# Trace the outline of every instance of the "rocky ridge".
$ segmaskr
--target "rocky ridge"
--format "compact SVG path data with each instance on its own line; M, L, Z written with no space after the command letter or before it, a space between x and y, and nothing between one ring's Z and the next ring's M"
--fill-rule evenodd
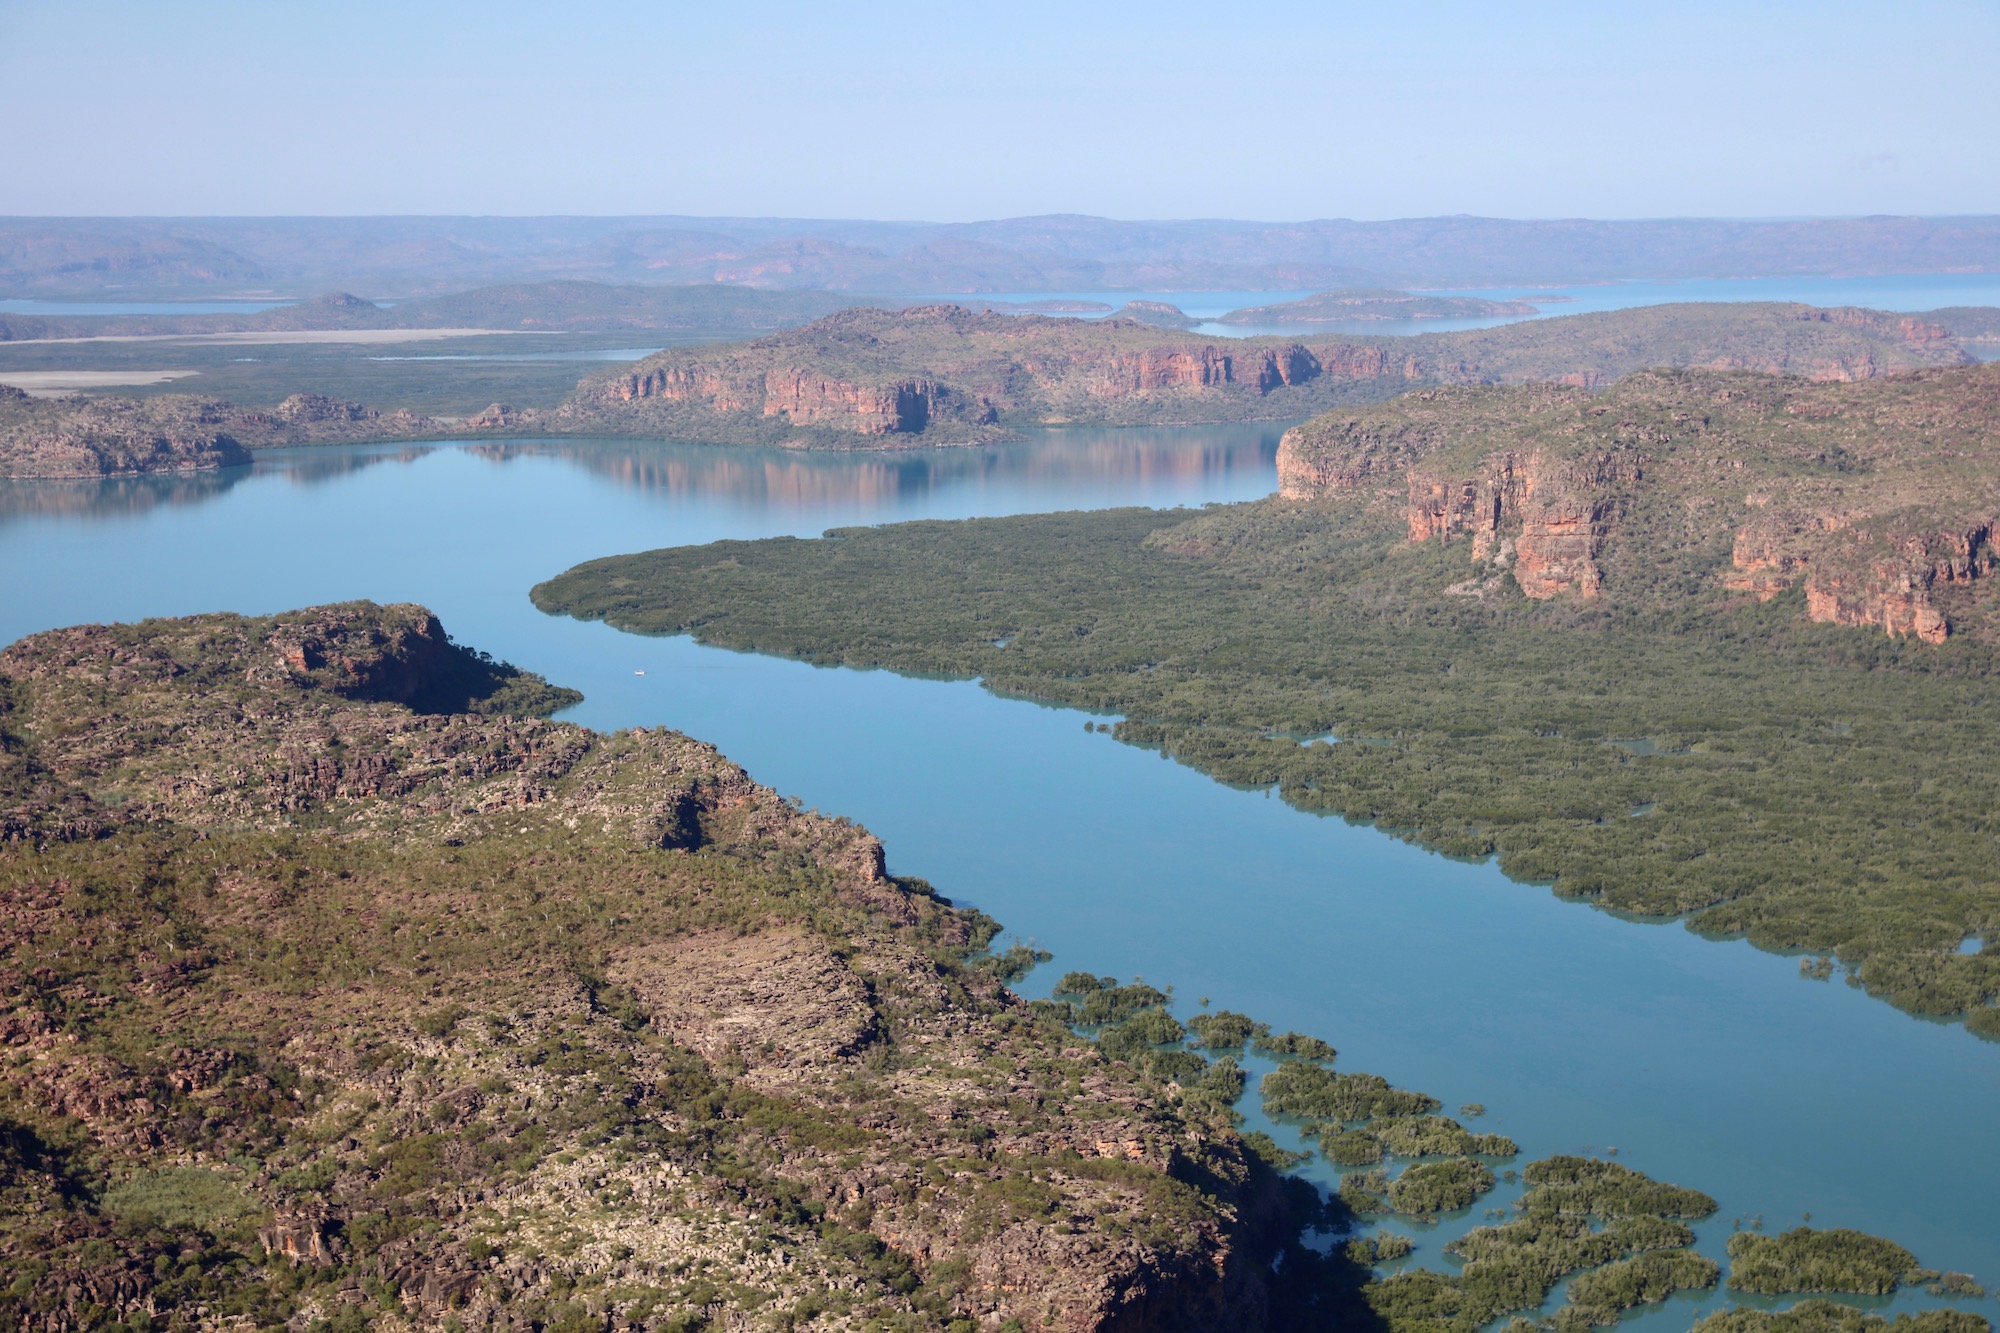
M1306 502L1359 493L1401 506L1410 541L1467 539L1472 562L1505 575L1529 598L1656 598L1643 569L1705 549L1728 552L1706 574L1711 587L1767 599L1802 583L1807 614L1817 622L1869 626L1939 644L1954 630L1954 606L1967 624L1991 629L1969 586L1992 571L2000 482L1990 463L2000 430L2000 368L1978 367L1908 374L1861 383L1808 383L1759 375L1682 372L1638 375L1600 393L1547 386L1428 390L1364 413L1328 414L1286 434L1278 456L1281 495ZM1606 560L1624 561L1634 577L1609 577Z
M885 870L880 842L850 822L800 810L697 741L663 730L601 735L537 716L575 697L454 645L423 609L357 603L258 619L219 616L51 631L0 652L0 976L0 1149L0 1248L16 1277L0 1307L35 1328L84 1328L115 1319L446 1327L986 1328L1164 1330L1257 1327L1266 1309L1260 1231L1280 1192L1222 1121L1029 1014L987 974L958 962L992 927Z
M752 342L725 347L678 348L582 382L572 397L538 424L560 430L650 431L703 440L876 448L992 440L1010 426L1042 423L1246 420L1303 415L1341 402L1378 401L1420 386L1553 380L1593 389L1654 365L1753 370L1824 380L1851 380L1971 360L1945 330L1913 318L1866 311L1765 304L1729 306L1667 306L1543 320L1495 329L1394 338L1216 340L1121 319L1090 321L1000 315L947 306L851 310Z
M420 438L446 432L444 423L407 411L386 412L317 394L295 394L269 410L244 409L222 401L178 394L139 398L112 396L40 399L0 385L0 478L88 478L203 470L250 463L250 449L291 445Z

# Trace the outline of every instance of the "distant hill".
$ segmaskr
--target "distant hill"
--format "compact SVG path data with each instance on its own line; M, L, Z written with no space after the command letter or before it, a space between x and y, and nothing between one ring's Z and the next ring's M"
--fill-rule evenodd
M985 314L951 306L851 310L749 343L673 349L583 381L569 401L538 423L555 428L731 442L860 447L961 443L998 437L1015 425L1253 420L1306 416L1340 403L1379 401L1424 385L1557 380L1589 389L1658 366L1756 370L1838 381L1971 360L1943 328L1905 316L1772 303L1670 305L1541 320L1488 330L1380 338L1217 340L1121 320L1101 322Z
M462 328L557 331L695 331L739 333L787 328L863 302L868 299L818 291L775 291L710 283L673 286L636 286L577 281L552 281L489 287L403 302L389 308L341 291L259 312L176 315L43 316L0 314L0 342L54 338L162 336L333 329Z
M924 223L760 218L0 218L0 296L297 292L344 288L398 297L556 279L655 284L722 283L755 287L899 293L1131 290L1273 290L1550 284L1628 279L2000 271L2000 217L1605 221L1582 219L1524 220L1466 217L1273 223L1214 220L1133 222L1069 214L967 223Z

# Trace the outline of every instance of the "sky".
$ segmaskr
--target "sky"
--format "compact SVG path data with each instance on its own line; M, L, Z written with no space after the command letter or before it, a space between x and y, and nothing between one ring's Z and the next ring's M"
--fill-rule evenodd
M445 214L660 214L966 220L1058 212L1137 218L1381 218L1467 213L1520 218L2000 213L2000 0L1733 0L1729 3L1216 3L1014 0L1010 3L635 3L630 0L341 0L0 0L0 215Z

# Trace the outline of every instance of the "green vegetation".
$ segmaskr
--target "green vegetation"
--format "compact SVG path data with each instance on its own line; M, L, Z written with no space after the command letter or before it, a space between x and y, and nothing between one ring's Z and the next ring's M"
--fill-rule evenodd
M1705 1289L1715 1286L1720 1269L1712 1260L1688 1250L1647 1252L1580 1275L1568 1287L1569 1306L1592 1324L1616 1323L1618 1312L1644 1304L1659 1303L1677 1291Z
M1712 1215L1718 1207L1714 1199L1698 1191L1662 1184L1622 1164L1568 1155L1557 1155L1527 1165L1522 1178L1532 1187L1522 1200L1523 1208L1534 1214L1589 1215L1608 1218L1649 1216L1698 1220Z
M1274 1035L1259 1033L1252 1036L1251 1045L1255 1051L1279 1060L1298 1059L1330 1064L1337 1056L1335 1048L1324 1040L1295 1032L1288 1031Z
M1494 1176L1484 1165L1470 1158L1453 1158L1448 1160L1419 1162L1406 1168L1389 1183L1387 1199L1397 1212L1419 1215L1439 1214L1467 1207L1495 1184Z
M1023 944L1015 944L1000 952L979 960L975 965L987 971L1003 982L1012 984L1026 977L1035 966L1052 959L1052 953Z
M1317 1139L1320 1151L1328 1161L1341 1166L1355 1167L1372 1165L1383 1160L1386 1154L1382 1143L1377 1136L1364 1130L1347 1129L1335 1122L1322 1127Z
M1260 1093L1264 1109L1269 1115L1338 1122L1364 1121L1383 1116L1421 1115L1439 1109L1437 1100L1425 1094L1392 1088L1385 1079L1372 1074L1335 1072L1305 1061L1284 1062L1260 1081Z
M1517 1155L1518 1149L1512 1140L1497 1134L1471 1134L1451 1118L1439 1116L1389 1116L1374 1121L1368 1129L1388 1154L1401 1157L1440 1155L1471 1155L1509 1157Z
M1244 1015L1227 1010L1221 1010L1211 1013L1197 1014L1186 1022L1203 1048L1216 1051L1242 1051L1250 1041L1263 1038L1269 1033L1269 1026L1253 1020Z
M1815 1230L1801 1226L1776 1236L1739 1231L1728 1240L1730 1271L1728 1282L1731 1289L1770 1294L1841 1292L1880 1296L1892 1292L1919 1267L1913 1254L1889 1241L1850 1229Z
M1535 1199L1551 1185L1536 1186L1522 1201L1525 1216L1502 1224L1476 1228L1445 1247L1464 1264L1455 1275L1416 1269L1371 1283L1361 1295L1395 1332L1470 1333L1509 1313L1537 1309L1564 1277L1579 1273L1559 1322L1616 1323L1619 1310L1663 1299L1674 1290L1714 1285L1716 1265L1685 1248L1695 1239L1685 1224L1665 1214L1622 1212L1647 1197L1674 1204L1680 1194L1627 1170L1623 1189L1601 1200L1611 1212L1558 1211ZM1467 1203L1485 1168L1466 1158L1415 1164L1392 1182L1380 1171L1349 1175L1340 1196L1358 1212L1379 1212L1394 1204L1400 1211L1433 1212ZM1529 1165L1529 1179L1572 1181L1590 1174L1582 1159L1558 1158Z
M1934 1309L1896 1315L1893 1319L1824 1300L1812 1300L1779 1311L1733 1308L1709 1315L1695 1324L1691 1333L1991 1333L1990 1321L1970 1312L1947 1309Z
M1760 602L1730 591L1732 527L1758 511L1741 493L1791 476L1816 488L1869 485L1880 500L1889 452L1922 452L1939 493L1981 494L1998 374L1982 369L1900 381L1805 388L1751 376L1647 382L1595 427L1673 440L1673 463L1648 461L1649 488L1605 500L1620 514L1597 558L1605 590L1596 600L1524 598L1505 566L1470 561L1466 542L1408 541L1407 490L1398 474L1309 504L1277 499L1200 513L1123 510L840 530L819 541L733 542L590 561L535 589L537 605L644 633L693 633L705 642L829 663L979 678L989 689L1125 717L1113 733L1233 784L1268 785L1300 809L1337 812L1456 856L1494 856L1509 876L1639 916L1685 916L1691 929L1837 958L1856 984L1916 1014L1969 1016L1971 1030L2000 1038L2000 951L1959 953L1961 940L2000 931L2000 892L1989 873L2000 813L1956 777L2000 745L2000 650L1978 641L1991 581L1936 583L1935 597L1971 629L1940 646L1807 620L1799 586ZM1719 437L1672 425L1731 392L1751 402ZM1722 466L1738 457L1757 463L1758 478ZM1688 513L1710 525L1688 540Z
M1346 1256L1352 1263L1372 1267L1402 1259L1414 1252L1415 1245L1407 1236L1387 1231L1378 1231L1371 1236L1354 1238L1348 1241L1344 1248Z

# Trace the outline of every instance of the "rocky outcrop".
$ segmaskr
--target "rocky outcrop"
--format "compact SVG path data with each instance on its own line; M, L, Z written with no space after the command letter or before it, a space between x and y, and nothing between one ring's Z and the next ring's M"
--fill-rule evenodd
M1473 560L1501 563L1529 598L1616 596L1605 559L1634 512L1643 515L1645 536L1623 549L1636 583L1643 568L1726 545L1728 563L1714 569L1712 587L1768 600L1802 583L1808 618L1940 643L1953 632L1957 590L1992 573L2000 482L1990 463L2000 433L2000 369L1973 367L1865 382L1705 372L1637 376L1600 392L1554 387L1423 390L1373 411L1328 414L1286 434L1277 457L1281 495L1296 500L1359 499L1395 511L1410 541L1468 541ZM1871 312L1827 312L1826 322L1890 323ZM1922 320L1892 323L1913 340L1931 336Z
M1878 628L1893 637L1911 636L1936 645L1952 633L1951 617L1936 599L1948 590L1991 575L1996 561L1993 539L1997 519L1984 512L1972 516L1927 510L1880 515L1854 511L1807 514L1787 511L1760 515L1736 532L1725 587L1766 600L1803 581L1807 615L1815 622Z
M664 431L714 441L874 447L988 439L1004 424L1241 420L1305 414L1341 402L1381 400L1420 385L1556 380L1594 389L1660 364L1765 369L1843 380L1966 360L1963 350L1933 325L1866 312L1829 312L1791 305L1659 307L1409 338L1215 340L1123 319L1095 321L1010 315L945 306L846 311L803 327L735 347L673 348L635 366L586 380L546 424L567 430Z
M920 434L944 408L951 394L926 377L873 386L826 379L806 370L786 367L766 377L762 414L767 417L781 416L800 426L834 428L863 435Z
M238 465L251 461L249 453L231 432L231 417L222 404L122 400L36 401L18 389L0 385L0 476L32 478L86 478L149 472L184 472Z
M1641 481L1640 465L1631 455L1603 452L1563 459L1538 450L1520 453L1509 450L1486 456L1472 475L1442 474L1421 465L1410 470L1405 521L1412 542L1470 536L1474 560L1497 559L1511 546L1513 575L1524 593L1537 600L1572 592L1587 599L1597 596L1603 580L1596 561L1616 512L1620 491Z
M312 394L293 395L269 411L244 409L222 401L175 394L141 398L107 396L35 400L15 389L0 385L0 476L31 478L85 478L208 470L250 463L252 448L290 445L420 437L439 433L439 422L405 410L386 415L366 406Z
M1233 383L1233 358L1214 344L1190 348L1147 348L1134 352L1109 355L1092 389L1103 397L1127 397L1175 389L1196 389Z
M1822 547L1810 565L1804 584L1809 618L1824 623L1877 627L1893 637L1912 636L1930 644L1943 643L1952 631L1951 621L1935 598L1947 585L1966 584L1992 574L1995 563L1993 518L1962 520L1950 527L1917 527L1907 522L1864 520L1842 535L1842 541Z
M880 841L851 822L799 809L699 742L666 730L604 735L494 706L521 697L521 674L455 647L427 610L355 603L255 619L223 615L51 631L0 652L0 755L24 759L98 813L92 842L45 836L0 848L0 1070L16 1120L0 1117L0 1252L40 1256L0 1298L0 1310L64 1330L137 1314L173 1321L226 1301L280 1326L363 1304L419 1329L573 1323L736 1327L754 1310L778 1310L793 1327L1019 1325L1041 1330L1201 1333L1268 1327L1269 1225L1290 1206L1217 1113L1038 1019L965 956L983 922L886 870ZM126 1191L64 1187L56 1130ZM423 710L470 663L493 677L471 692L483 712Z

